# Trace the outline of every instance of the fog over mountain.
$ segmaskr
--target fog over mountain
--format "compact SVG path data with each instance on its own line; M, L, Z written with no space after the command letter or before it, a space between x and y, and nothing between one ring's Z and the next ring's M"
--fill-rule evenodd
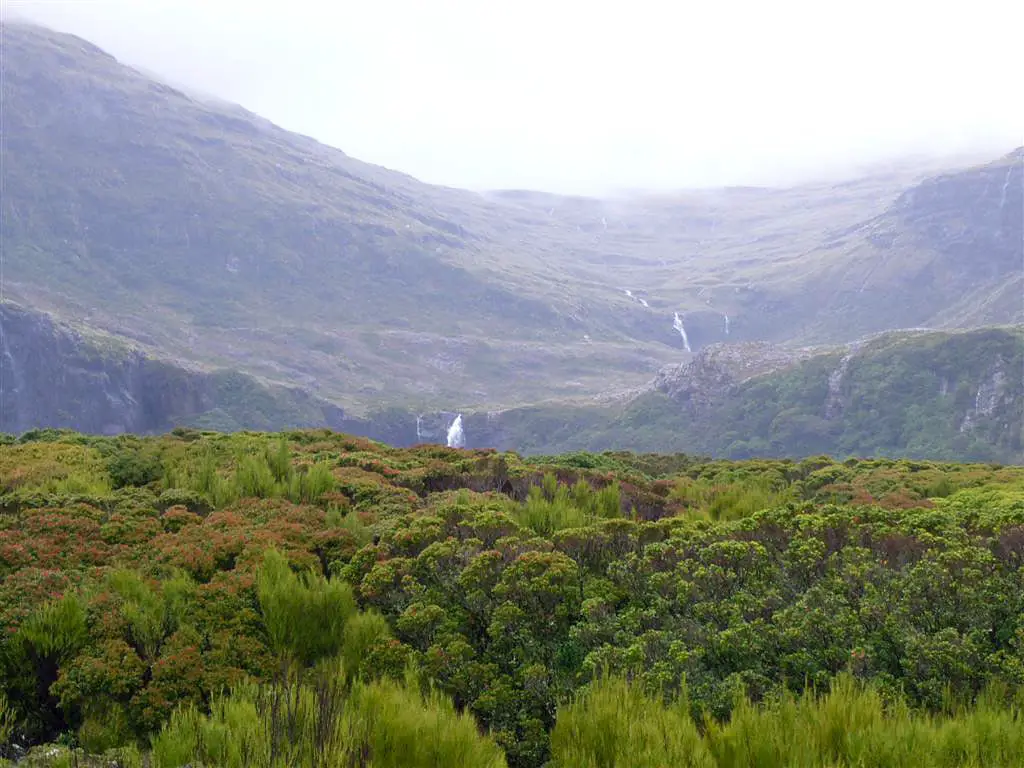
M910 0L828 4L795 0L766 4L750 0L678 5L654 0L603 6L576 0L481 3L463 0L427 4L404 0L364 3L138 0L7 0L2 11L85 37L132 66L158 73L173 84L240 104L290 130L305 133L367 161L404 171L428 182L471 188L525 188L592 194L628 189L670 189L699 186L789 184L813 178L857 174L874 164L923 155L958 156L974 161L1001 155L1024 141L1024 100L1019 99L1019 30L1024 20L1019 4L982 0L969 8Z

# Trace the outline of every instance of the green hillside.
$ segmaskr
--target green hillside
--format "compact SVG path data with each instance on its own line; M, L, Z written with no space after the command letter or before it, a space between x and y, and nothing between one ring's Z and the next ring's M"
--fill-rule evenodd
M663 371L648 389L612 406L543 407L506 411L498 419L478 417L465 422L469 444L492 444L532 452L625 449L648 451L688 451L732 458L806 456L824 453L840 457L869 455L957 460L1024 462L1024 325L953 332L888 333L848 347L798 352L764 345L724 345L703 350L693 362Z

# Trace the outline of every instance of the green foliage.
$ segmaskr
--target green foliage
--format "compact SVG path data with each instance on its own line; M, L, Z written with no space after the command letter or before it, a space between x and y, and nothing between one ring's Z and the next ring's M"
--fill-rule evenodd
M748 517L758 511L778 506L791 497L786 491L775 488L770 477L752 477L725 483L718 483L704 479L683 478L678 481L671 496L682 504L692 513L705 516L713 520L736 520Z
M201 445L168 470L165 480L169 490L181 485L216 507L224 507L244 498L286 498L296 503L319 504L324 496L336 490L337 481L328 464L318 461L295 466L287 441L280 439L273 444L262 445L251 440L226 442L219 446ZM189 499L186 505L191 509L197 503Z
M345 670L353 676L363 669L372 649L391 637L391 629L386 619L375 611L371 611L357 613L350 618L344 628L344 637L340 654Z
M286 558L277 551L271 550L266 553L257 578L259 603L272 647L278 653L289 654L308 664L328 656L336 655L342 649L345 638L345 624L357 610L351 586L339 580L325 580L322 576L311 571L300 573L293 572Z
M542 536L549 536L558 530L583 527L601 518L612 518L620 516L621 500L618 484L614 482L606 487L594 491L586 481L580 480L571 487L559 483L554 473L546 473L541 486L531 486L525 505L512 511L514 518L522 525Z
M798 699L788 696L758 708L741 698L728 724L709 723L705 741L719 766L798 766L823 762L829 765L871 768L911 768L919 765L1009 768L1024 761L1024 719L1018 707L995 706L983 697L978 706L951 717L932 718L914 714L904 706L886 707L881 695L843 674L823 697L808 693Z
M982 696L977 705L950 716L930 717L913 713L903 705L887 706L879 694L843 673L823 697L809 692L798 698L789 695L758 705L739 695L728 723L704 717L700 734L691 714L689 702L685 698L666 704L621 678L599 679L569 705L560 708L552 735L552 766L595 768L660 766L664 765L733 768L794 768L823 765L854 768L910 768L921 765L972 768L1010 768L1024 761L1024 714L1017 706L1007 706L994 695Z
M160 480L165 473L159 457L126 447L116 451L107 457L107 470L115 488L130 486L145 486Z
M426 695L395 682L355 683L347 693L322 673L312 685L291 682L268 687L244 686L235 689L230 695L214 698L209 716L192 707L177 710L169 723L153 741L154 768L175 768L195 764L237 768L319 767L370 764L384 768L429 768L460 765L499 768L506 766L501 751L491 739L480 735L471 717L458 713L447 698L433 691Z
M16 720L14 711L10 706L6 696L1 690L0 693L0 751L8 746L14 733Z
M148 742L173 716L191 721L161 747L193 762L201 748L230 764L257 748L287 758L286 739L272 733L298 733L286 719L300 688L318 707L328 693L353 713L358 692L408 674L452 703L474 730L491 733L510 767L643 761L640 746L617 754L615 744L640 744L668 763L696 721L701 753L754 743L739 726L785 733L771 718L793 706L812 726L847 699L804 699L807 691L825 692L847 669L885 704L880 734L903 714L929 739L969 745L971 727L1002 734L1016 724L1011 698L1024 688L1024 468L886 459L722 460L620 454L525 460L513 454L455 451L435 446L401 450L317 429L279 435L186 433L142 440L57 434L0 452L6 487L0 514L0 687L17 722L17 737L36 745L59 738L91 753L81 764ZM162 477L145 487L126 486L91 497L47 491L56 477L108 475L108 456L124 447L161 459ZM379 737L373 729L361 731L364 747ZM345 739L364 726L346 719ZM390 732L397 752L406 736Z
M121 612L127 624L130 639L141 657L146 660L155 660L164 639L175 632L185 620L194 602L196 586L186 574L175 574L154 586L148 583L136 572L119 569L111 572L107 577L106 585L111 592L119 597L121 602Z
M569 705L559 710L551 738L552 768L646 768L650 766L672 766L680 768L714 768L715 764L690 715L686 700L668 707L627 681L617 678L602 678L593 683Z
M59 599L45 604L35 611L21 626L17 635L18 642L25 651L35 658L56 663L65 660L76 652L87 639L87 629L85 609L82 600L72 592Z

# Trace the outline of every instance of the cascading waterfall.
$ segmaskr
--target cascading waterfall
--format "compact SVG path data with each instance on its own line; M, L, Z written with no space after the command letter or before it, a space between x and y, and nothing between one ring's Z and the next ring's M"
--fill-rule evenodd
M623 289L626 296L636 301L646 308L649 308L649 304L644 298L637 296L629 289Z
M458 414L449 427L447 431L447 446L454 448L463 448L465 444L465 436L463 426L462 414Z
M422 415L417 415L416 420L416 435L418 443L423 441L422 422Z
M674 317L673 328L678 331L682 339L686 352L693 353L689 343L686 331L681 318L678 312L674 312Z
M728 314L723 313L724 321L724 331L727 336L730 334L730 319Z

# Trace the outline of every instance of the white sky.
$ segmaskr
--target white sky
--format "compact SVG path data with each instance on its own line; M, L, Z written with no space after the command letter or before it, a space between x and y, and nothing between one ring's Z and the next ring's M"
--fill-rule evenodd
M996 156L1024 143L1024 2L1009 0L361 0L262 2L239 0L0 0L5 11L86 37L127 63L161 73L171 81L235 101L283 126L315 137L361 159L407 172L427 181L474 188L534 188L562 192L598 193L614 189L783 183L913 153L941 154L985 150Z

